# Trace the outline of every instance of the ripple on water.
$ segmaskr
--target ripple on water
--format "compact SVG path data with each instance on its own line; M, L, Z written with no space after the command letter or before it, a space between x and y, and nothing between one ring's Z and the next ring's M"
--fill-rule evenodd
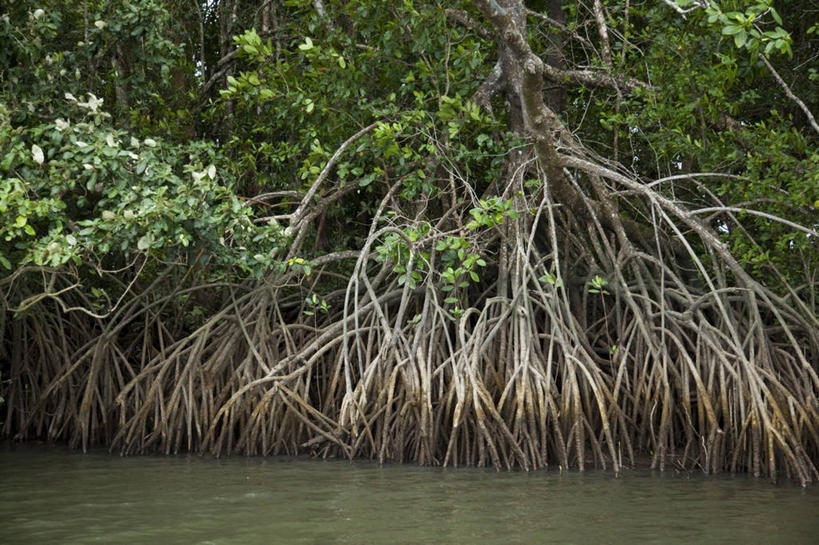
M619 479L608 473L498 472L476 469L443 469L278 458L136 457L123 458L99 452L83 454L65 449L30 445L0 446L0 536L13 536L12 544L57 543L253 545L275 543L392 545L437 543L458 544L604 543L675 544L811 544L819 533L819 487L805 489L742 477L659 474L642 471L629 472Z

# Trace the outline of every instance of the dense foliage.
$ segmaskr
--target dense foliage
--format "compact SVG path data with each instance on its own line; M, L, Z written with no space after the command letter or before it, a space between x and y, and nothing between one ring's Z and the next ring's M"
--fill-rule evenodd
M124 451L155 449L334 454L436 463L584 467L587 449L593 462L618 468L646 453L654 464L775 474L777 466L804 483L816 479L819 448L817 273L819 269L819 129L812 113L819 109L816 8L806 1L435 1L89 0L22 0L0 10L0 133L0 386L4 433L113 444Z

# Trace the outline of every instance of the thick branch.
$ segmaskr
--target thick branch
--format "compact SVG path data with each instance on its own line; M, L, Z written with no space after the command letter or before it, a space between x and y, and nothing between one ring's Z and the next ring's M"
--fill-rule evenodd
M633 78L623 79L614 77L608 74L587 70L565 70L544 62L542 66L542 75L549 80L558 83L564 83L568 80L576 85L608 88L616 90L652 89L649 84ZM476 93L474 98L478 104L485 106L489 99L501 90L503 84L503 80L498 63ZM494 35L488 30L461 10L447 9L446 14L449 19L454 22L477 32L480 37L486 40L495 40ZM559 29L569 33L576 39L591 47L590 42L578 34L557 21L537 12L526 9L526 15L538 18ZM609 52L608 63L611 64Z
M498 61L489 75L481 84L474 94L473 99L476 104L486 109L492 115L491 99L503 89L505 83L503 79L503 73L500 61Z
M543 76L552 81L557 82L563 82L568 80L579 85L610 88L615 90L622 89L634 90L639 88L648 89L652 89L649 85L642 81L631 78L625 80L616 78L606 73L600 73L589 70L562 70L554 67L544 62L542 70Z
M562 169L556 150L557 141L563 133L567 132L554 113L544 104L542 94L544 62L532 52L524 36L525 29L519 29L511 15L497 9L490 0L477 0L478 6L484 14L495 26L499 40L503 42L515 56L515 62L520 70L520 82L510 81L511 86L519 87L508 91L519 92L524 126L534 140L535 148L548 179L550 189L558 200L578 211L584 208L581 196L576 194Z
M598 32L600 36L603 49L602 54L602 58L606 65L611 66L612 63L608 32L603 13L602 5L600 0L594 0L593 10L598 28Z

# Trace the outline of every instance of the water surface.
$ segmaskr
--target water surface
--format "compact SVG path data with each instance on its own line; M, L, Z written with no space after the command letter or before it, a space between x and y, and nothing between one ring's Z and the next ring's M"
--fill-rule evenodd
M479 469L447 469L283 458L121 457L103 452L82 453L61 447L0 444L0 541L9 544L242 544L467 544L471 545L514 544L819 544L819 486L806 489L790 484L777 485L743 476L717 476L631 471L618 478L607 472L499 472Z

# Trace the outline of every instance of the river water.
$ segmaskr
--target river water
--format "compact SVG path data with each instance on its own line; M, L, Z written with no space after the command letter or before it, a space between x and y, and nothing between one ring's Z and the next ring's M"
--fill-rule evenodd
M619 478L608 472L500 472L478 469L447 469L283 458L121 457L103 452L82 453L61 447L0 444L0 542L7 545L26 544L278 544L547 544L819 544L819 487L801 488L791 484L776 484L751 478L629 471Z

